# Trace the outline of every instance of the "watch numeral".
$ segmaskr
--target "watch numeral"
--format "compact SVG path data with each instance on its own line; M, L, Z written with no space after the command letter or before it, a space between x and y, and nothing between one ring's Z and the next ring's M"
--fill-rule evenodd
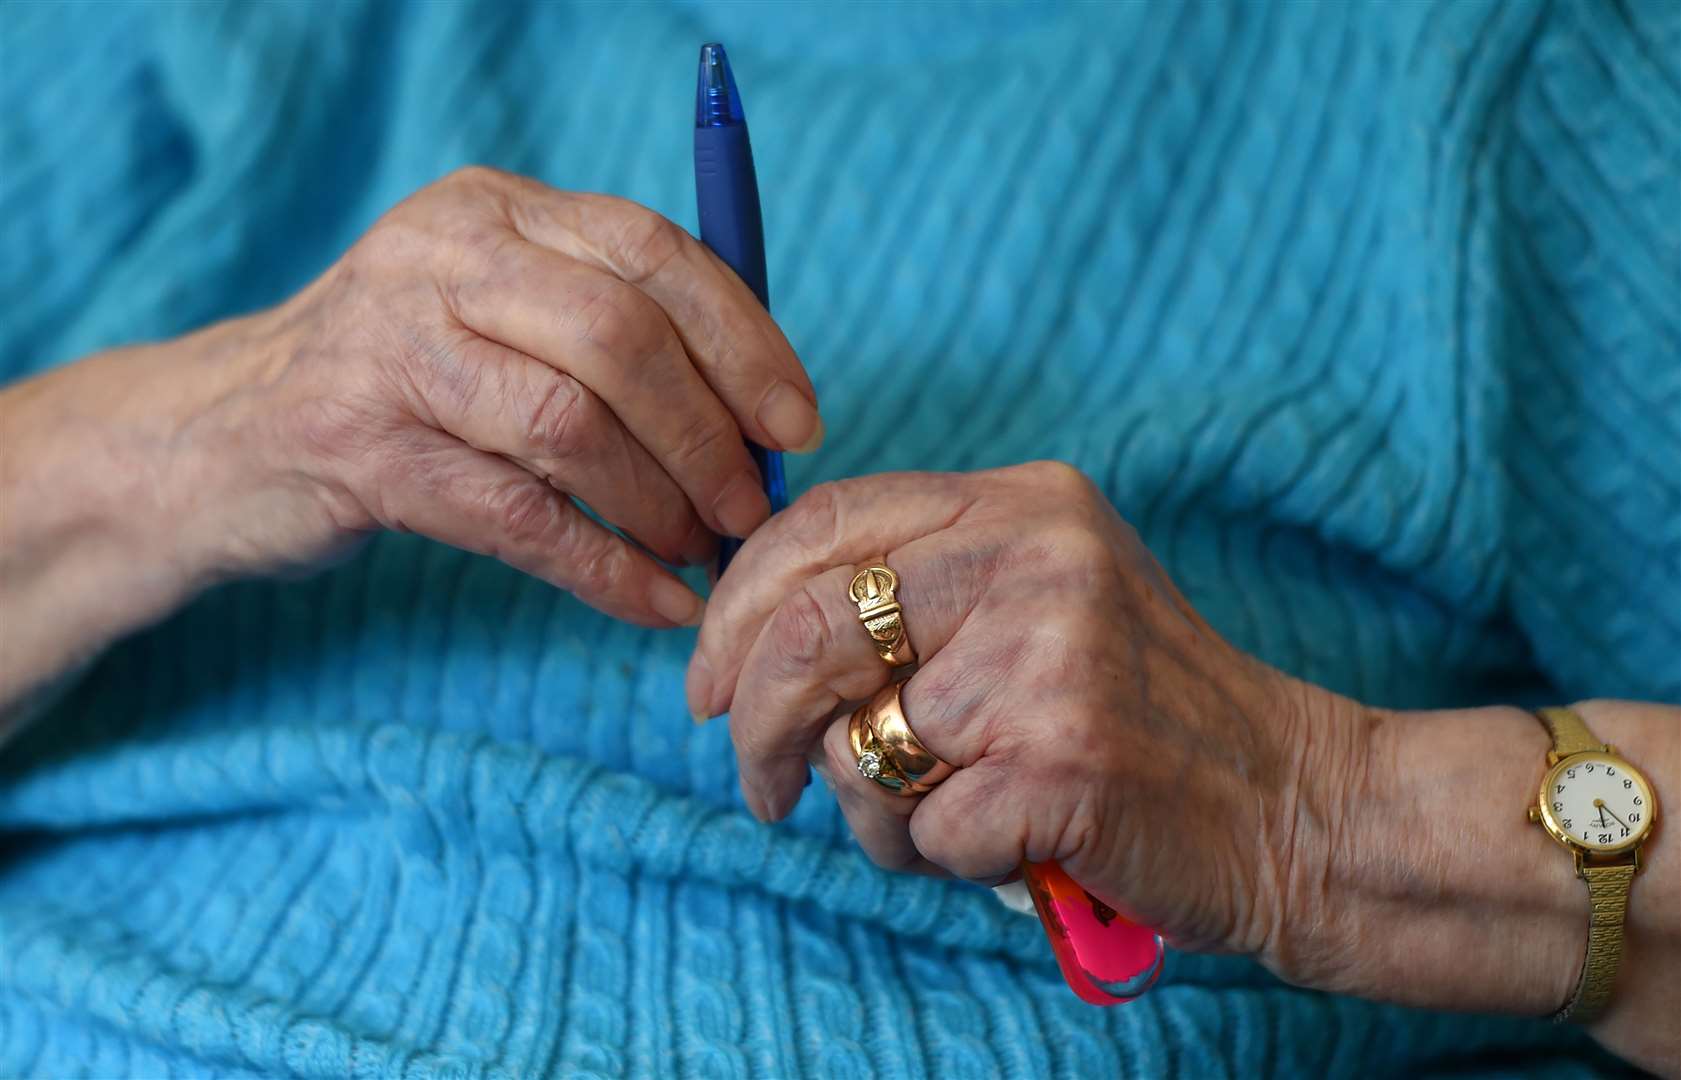
M1572 827L1572 823L1571 819L1562 819L1562 824L1565 829L1568 829Z
M1627 837L1626 836L1630 835L1630 828L1624 825L1621 829L1621 836Z
M1614 767L1607 766L1606 771L1607 775L1611 776L1615 776L1615 771Z
M1566 787L1562 784L1558 784L1556 787L1556 793L1562 794Z
M1608 833L1599 833L1598 838L1600 843L1609 843L1612 839L1612 834Z
M1642 805L1642 801L1641 797L1637 795L1633 799L1633 805Z
M1625 778L1623 781L1623 786L1626 790L1632 788L1632 779Z
M1555 801L1552 805L1555 812L1562 812L1563 806L1562 802Z
M1591 773L1594 771L1595 766L1592 764L1588 764L1584 766L1586 772Z
M1568 779L1575 779L1576 775L1576 768L1571 768L1566 770L1566 775Z
M1637 812L1629 814L1629 820L1632 822L1637 822L1641 820L1641 815Z

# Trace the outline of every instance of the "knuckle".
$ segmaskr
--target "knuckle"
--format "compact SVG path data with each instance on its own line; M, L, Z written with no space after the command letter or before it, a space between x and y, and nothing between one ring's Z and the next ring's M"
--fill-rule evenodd
M790 540L801 547L810 550L826 550L834 543L839 533L842 496L841 482L831 481L813 487L798 499L783 515L786 522L784 528Z
M1101 595L1092 591L1113 586L1118 570L1116 555L1108 539L1089 517L1075 513L1067 515L1051 509L1044 522L1037 525L1029 537L999 560L998 571L1032 570L1035 583L1040 587L1054 589L1064 593L1079 592L1084 596Z
M1088 495L1095 492L1095 486L1081 470L1065 462L1056 460L1039 460L1027 464L1021 467L1035 486L1049 489L1061 495Z
M347 253L345 263L354 271L360 270L375 271L414 264L424 257L433 246L429 229L399 208L374 223Z
M713 415L706 411L698 411L682 422L682 428L676 433L670 456L671 463L681 468L711 458L721 449L729 449L740 441L739 431L721 416Z
M602 540L574 563L573 587L579 592L588 595L614 595L620 591L631 574L631 565L628 549L604 535Z
M545 458L570 458L583 453L591 442L589 404L581 384L569 376L557 374L548 380L548 385L528 415L526 441Z
M556 493L538 482L522 480L505 485L492 494L492 513L495 526L505 541L522 548L539 544L552 534L562 517Z
M1057 504L1085 518L1106 512L1110 509L1108 501L1099 487L1080 469L1061 461L1043 459L1020 467L1034 491L1054 497Z
M1036 677L1046 680L1047 684L1080 686L1089 683L1094 642L1103 640L1106 633L1105 621L1089 609L1065 612L1047 613L1039 624L1030 633L1030 639L1023 650L1034 666Z
M688 235L667 218L634 202L622 199L616 210L621 223L606 255L609 262L623 279L633 284L639 284L655 276L681 252Z
M1080 519L1062 524L1054 528L1049 538L1057 557L1058 562L1087 574L1097 573L1113 565L1113 553L1105 539L1084 520Z
M808 583L803 585L778 608L772 623L772 633L781 661L791 667L803 669L811 667L833 647L835 639L832 625L822 604Z
M880 869L896 873L908 871L917 865L919 861L918 853L913 847L896 845L864 844L860 842L861 846L872 863Z
M462 224L454 233L453 239L459 254L458 260L465 270L487 275L491 272L504 248L516 239L516 234L502 223L481 218L475 218Z
M972 778L963 792L947 791L945 798L923 804L909 819L913 843L925 858L958 877L973 881L990 880L1019 864L1025 851L1024 833L1031 810L1023 794L1026 789L1004 772L993 770Z
M771 756L770 741L760 722L760 715L746 702L737 701L732 703L729 725L729 735L736 752L739 765L743 770L760 765Z
M400 328L393 335L390 355L391 363L387 368L389 382L407 396L412 395L416 406L435 416L440 411L453 411L469 405L480 395L485 379L485 368L469 356L462 340L450 334L424 332L411 328Z
M623 361L639 364L656 354L666 343L667 329L663 324L663 315L647 309L652 303L633 286L609 277L601 289L576 310L572 318L579 338Z
M478 190L503 186L510 178L510 174L502 170L480 164L471 164L457 168L438 181L438 186Z
M986 670L984 662L978 664L946 665L918 671L915 692L919 707L926 712L945 712L955 708L967 712L980 704L995 679L993 673Z
M974 850L974 843L966 828L955 827L953 815L940 813L930 808L920 808L910 819L910 827L914 846L921 856L959 877L971 877L979 861Z

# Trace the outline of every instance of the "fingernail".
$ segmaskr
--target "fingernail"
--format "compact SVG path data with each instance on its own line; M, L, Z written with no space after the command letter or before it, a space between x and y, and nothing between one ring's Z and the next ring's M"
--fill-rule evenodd
M690 534L685 540L679 552L686 565L697 566L709 564L715 558L717 547L717 539L704 524L697 522Z
M797 453L806 453L816 448L822 441L823 430L820 418L814 404L789 381L779 381L765 393L756 412L756 417L761 425L780 446Z
M685 680L685 696L691 715L697 723L703 723L712 716L709 711L713 684L711 669L702 655L697 651L691 660Z
M777 781L768 788L759 788L758 799L764 810L764 820L768 822L778 822L788 817L797 805L803 792L804 785L790 790L777 790L786 788L786 784Z
M656 612L678 626L697 626L701 621L704 611L704 601L684 585L673 579L661 577L653 581L650 593L650 603Z
M811 435L805 443L793 448L790 452L798 454L805 454L810 453L818 449L824 441L825 429L820 416Z
M728 535L744 539L770 515L769 504L756 476L744 471L731 481L713 504L713 512L719 523Z

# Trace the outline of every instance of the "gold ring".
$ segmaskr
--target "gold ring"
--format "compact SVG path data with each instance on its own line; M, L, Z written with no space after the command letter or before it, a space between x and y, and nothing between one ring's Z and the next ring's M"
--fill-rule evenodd
M900 684L894 683L884 688L853 713L849 723L849 741L861 775L897 795L912 796L924 794L953 773L955 768L926 749L915 736L904 716L900 695Z
M928 789L942 781L955 771L953 767L929 751L914 734L904 714L901 695L902 684L896 683L878 692L869 703L866 721L880 742L884 744L895 766L911 783Z
M901 607L896 598L898 576L882 561L878 560L867 564L854 575L849 587L849 596L858 606L858 616L882 659L891 667L899 667L915 662L916 657L903 622Z
M885 746L868 726L865 717L865 707L859 707L850 717L848 735L859 774L895 794L902 795L913 794L907 790L909 782L894 766Z

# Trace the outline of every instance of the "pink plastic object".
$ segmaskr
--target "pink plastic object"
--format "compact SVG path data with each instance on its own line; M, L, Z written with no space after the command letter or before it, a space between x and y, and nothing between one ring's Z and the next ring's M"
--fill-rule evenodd
M1091 1004L1105 1006L1128 1002L1143 993L1158 978L1165 959L1162 938L1151 929L1131 923L1074 882L1056 862L1023 863L1023 875L1066 982L1078 997Z

